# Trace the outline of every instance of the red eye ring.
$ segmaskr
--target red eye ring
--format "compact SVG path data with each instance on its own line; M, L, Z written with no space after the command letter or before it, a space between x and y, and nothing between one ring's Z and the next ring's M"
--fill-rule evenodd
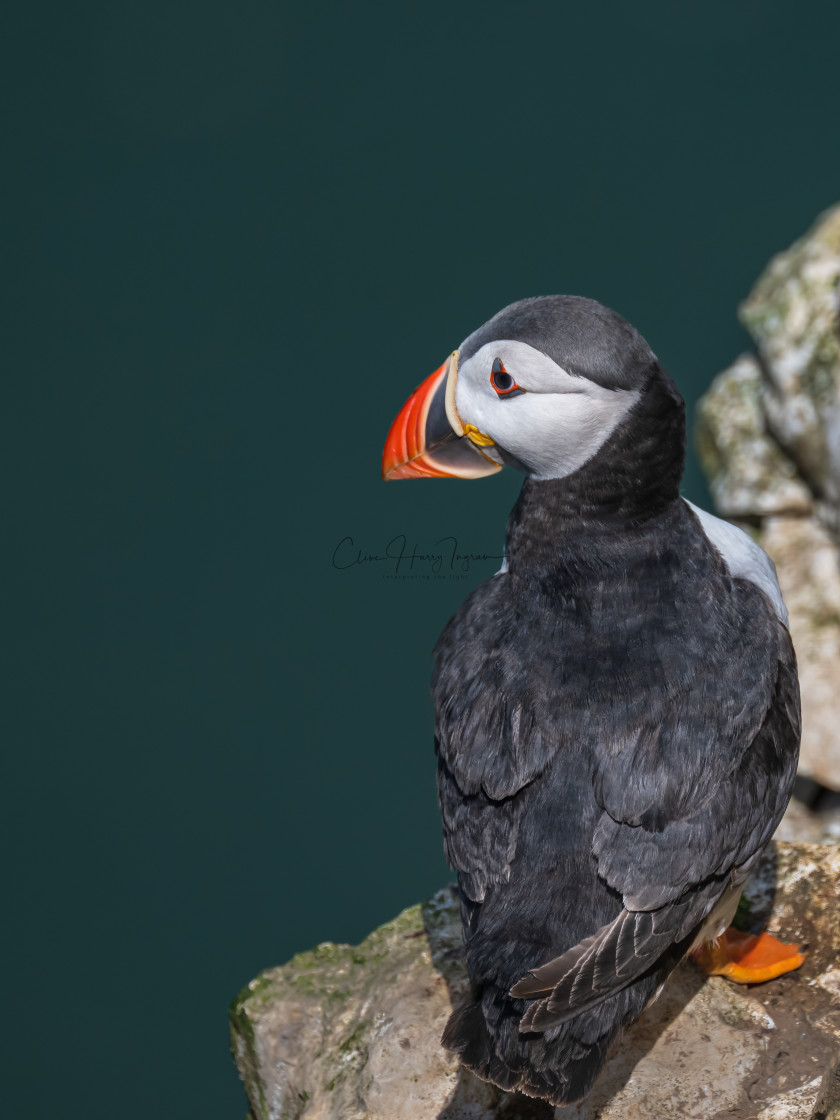
M490 381L492 386L500 398L506 398L526 392L515 381L505 368L500 358L496 358L493 362Z

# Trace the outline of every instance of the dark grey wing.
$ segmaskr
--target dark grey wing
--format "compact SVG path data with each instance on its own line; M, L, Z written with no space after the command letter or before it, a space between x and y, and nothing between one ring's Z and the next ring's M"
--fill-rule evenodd
M742 882L774 832L787 805L796 771L800 733L800 709L795 657L788 632L779 624L781 639L771 702L757 731L740 755L736 769L724 773L711 796L671 818L663 828L630 825L613 816L613 807L606 805L592 843L600 874L613 888L621 891L626 905L635 910L653 910L677 900L687 887L712 879L726 877L735 885Z
M443 632L436 648L432 690L435 703L438 785L447 862L457 871L467 929L473 929L477 910L490 886L507 882L515 855L523 806L522 793L543 772L556 753L556 743L544 735L534 713L539 710L540 681L517 669L509 660L517 644L508 640L516 631L517 622L507 586L508 576L500 574L478 588L465 602ZM516 703L498 698L516 694Z
M534 1000L523 1017L521 1030L545 1030L571 1018L629 984L675 946L682 950L728 886L739 887L777 826L788 801L796 769L800 728L795 658L787 630L773 618L775 632L759 627L753 658L740 666L726 658L706 671L707 691L691 704L675 706L648 743L641 732L621 743L608 741L595 775L596 798L604 811L594 833L593 852L600 877L622 895L623 907L616 919L579 944L523 977L510 991L513 996ZM745 687L736 712L723 694L736 694L739 678ZM762 654L770 649L770 664L762 671ZM686 764L680 767L675 754L683 750Z
M479 907L489 887L508 881L512 862L515 856L522 808L522 800L514 795L498 801L491 800L482 790L472 794L465 794L441 757L439 743L435 740L438 757L438 790L444 833L444 850L448 865L457 871L462 903L462 913L467 931L474 932Z

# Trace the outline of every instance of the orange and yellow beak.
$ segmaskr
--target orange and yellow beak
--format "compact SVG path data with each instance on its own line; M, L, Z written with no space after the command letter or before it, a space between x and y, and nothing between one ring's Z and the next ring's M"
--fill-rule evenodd
M382 461L382 477L386 480L438 477L478 478L499 472L502 465L481 449L491 447L493 442L468 425L463 425L455 407L455 389L458 373L458 352L454 351L442 366L426 379L408 399L391 426L386 438Z

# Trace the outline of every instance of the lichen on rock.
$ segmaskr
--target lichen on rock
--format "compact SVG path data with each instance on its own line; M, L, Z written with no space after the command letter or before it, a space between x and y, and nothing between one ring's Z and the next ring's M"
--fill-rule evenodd
M698 404L696 434L698 451L709 481L710 490L717 510L726 517L737 518L792 513L807 514L814 506L810 492L790 458L767 432L760 401L762 374L757 358L745 353L728 369L716 377L707 393Z
M792 456L810 487L840 510L840 449L831 434L836 432L840 396L840 206L835 206L820 217L812 230L771 261L740 310L740 316L755 341L767 376L762 385L762 403L770 431Z

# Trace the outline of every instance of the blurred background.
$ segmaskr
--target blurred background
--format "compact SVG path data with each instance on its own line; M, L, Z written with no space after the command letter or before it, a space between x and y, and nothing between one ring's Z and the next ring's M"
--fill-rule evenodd
M446 881L435 793L429 678L434 639L467 592L494 571L520 478L510 472L482 481L382 485L378 461L387 427L408 394L471 331L506 303L523 296L568 291L601 299L644 332L690 404L749 342L734 313L765 263L840 197L836 59L840 14L837 4L747 0L591 4L287 4L248 0L113 0L103 3L17 5L3 35L3 440L7 807L3 819L8 908L5 1114L23 1118L244 1117L247 1105L228 1052L227 1003L254 974L322 940L353 941ZM690 457L684 493L705 504L703 476Z

